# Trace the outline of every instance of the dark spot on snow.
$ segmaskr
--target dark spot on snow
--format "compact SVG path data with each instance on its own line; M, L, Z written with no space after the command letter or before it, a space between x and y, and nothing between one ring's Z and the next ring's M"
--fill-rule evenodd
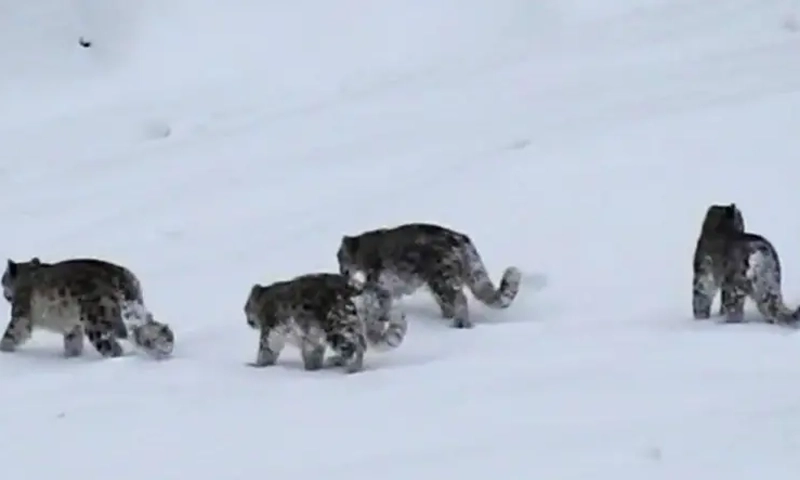
M527 147L531 144L530 140L526 139L520 139L515 141L514 141L508 145L508 149L511 150L519 150L523 149Z
M662 459L663 453L662 455L662 450L658 447L649 447L645 452L645 456L649 459L655 461L659 461Z

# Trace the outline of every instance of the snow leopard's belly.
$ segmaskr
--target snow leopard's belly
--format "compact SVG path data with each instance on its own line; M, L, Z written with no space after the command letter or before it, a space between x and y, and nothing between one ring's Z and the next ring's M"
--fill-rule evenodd
M392 297L397 298L408 295L410 295L423 286L425 282L417 276L407 274L403 274L387 270L382 272L379 276L378 282L381 289L390 293Z
M73 298L45 295L38 293L33 293L31 300L31 319L34 326L46 330L57 333L68 333L81 324L81 312L77 303Z

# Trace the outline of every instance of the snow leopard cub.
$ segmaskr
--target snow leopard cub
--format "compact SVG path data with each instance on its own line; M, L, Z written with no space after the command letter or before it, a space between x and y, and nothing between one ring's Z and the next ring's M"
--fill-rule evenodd
M261 331L257 359L252 365L262 367L275 364L286 343L290 343L301 350L305 370L320 370L323 366L327 346L334 351L333 364L344 368L348 374L363 370L363 357L368 347L383 350L395 348L401 344L407 329L404 313L395 312L384 322L373 313L377 301L370 298L374 296L362 283L335 273L312 273L266 285L255 284L251 289L244 308L248 326Z
M106 290L106 302L117 303L112 310L120 312L109 316L108 320L112 322L112 329L116 339L128 339L136 346L155 358L165 358L173 352L175 338L172 329L168 325L155 321L152 315L145 306L139 281L131 271L121 266L106 261L94 259L70 259L55 263L42 262L37 256L26 262L15 262L9 259L1 280L4 296L13 306L19 291L31 286L31 281L37 278L46 280L56 289L48 294L51 299L58 299L65 304L70 302L61 295L67 292L65 285L84 284L87 289L93 284L97 290ZM40 313L51 319L56 314L63 316L57 323L74 322L76 318L65 318L70 315L76 315L78 310L68 311L62 309L57 312L41 302L39 295L32 298L39 302L33 313L44 308ZM56 324L42 327L51 330L60 331L61 327ZM33 327L38 326L34 319ZM71 342L77 344L77 338Z
M696 246L693 262L693 312L695 319L709 319L712 303L717 291L721 290L720 315L724 315L724 321L730 323L743 321L745 299L749 297L755 304L766 322L787 325L795 325L800 317L797 311L793 311L784 304L781 289L781 267L778 254L771 242L761 235L745 231L743 216L735 202L728 205L711 205L707 210Z
M368 284L379 292L380 309L383 315L389 315L394 300L413 293L423 286L427 286L439 306L444 318L451 319L455 328L471 328L473 324L469 315L467 298L463 291L464 286L468 287L476 298L489 307L503 309L510 306L518 293L521 281L521 271L515 267L509 267L504 271L499 288L495 287L473 242L466 234L436 224L411 223L389 228L384 228L363 232L355 236L343 235L336 255L342 275L349 275L356 271L366 271Z

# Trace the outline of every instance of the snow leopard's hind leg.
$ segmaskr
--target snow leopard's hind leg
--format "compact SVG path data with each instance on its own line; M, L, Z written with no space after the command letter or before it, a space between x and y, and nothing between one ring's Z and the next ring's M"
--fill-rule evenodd
M724 313L723 320L724 323L740 323L744 321L744 307L746 300L751 293L750 283L747 277L747 264L739 259L733 258L726 261L721 286L723 292L722 297L722 309Z
M103 357L117 357L122 356L124 352L116 337L115 327L117 321L121 321L119 307L113 299L93 297L80 299L81 322L86 335L90 342Z
M468 308L468 301L464 290L465 284L462 278L460 260L454 253L448 253L439 257L436 261L431 263L425 273L425 281L433 297L439 306L443 318L451 320L454 328L464 329L473 327Z
M367 342L364 323L358 314L357 306L350 300L344 302L339 306L331 310L328 320L330 325L327 334L327 343L335 353L332 361L334 365L343 367L346 373L356 373L363 369L364 356L367 349Z
M303 330L303 336L299 345L301 353L304 369L308 371L317 371L324 367L325 350L326 350L325 334L321 326L325 319L321 319L311 312L303 312L295 315L295 321Z
M322 369L324 365L325 348L326 348L324 344L320 345L320 344L309 339L306 339L302 341L301 350L302 358L305 370L314 371Z

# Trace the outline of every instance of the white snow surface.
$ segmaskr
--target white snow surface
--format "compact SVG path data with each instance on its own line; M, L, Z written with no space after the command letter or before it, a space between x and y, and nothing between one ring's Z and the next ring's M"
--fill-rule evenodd
M691 258L704 211L710 203L738 203L750 230L768 236L782 256L785 298L791 307L800 304L799 192L800 156L800 0L139 0L0 0L0 186L3 218L2 255L17 260L95 256L124 264L140 276L149 308L177 331L175 357L158 363L140 355L104 360L88 345L82 358L64 359L60 337L41 331L15 353L0 355L3 478L39 480L70 475L86 480L285 479L649 479L798 479L800 465L800 336L756 322L727 326L691 317ZM275 367L252 369L258 334L247 327L242 307L251 287L314 271L334 271L340 235L411 221L445 224L471 235L496 281L508 264L527 272L521 291L511 308L494 312L469 297L475 329L453 330L425 291L402 301L411 323L404 343L393 352L367 354L366 371L348 376L338 369L305 372L298 353L288 346ZM88 50L77 46L80 35L94 43Z

